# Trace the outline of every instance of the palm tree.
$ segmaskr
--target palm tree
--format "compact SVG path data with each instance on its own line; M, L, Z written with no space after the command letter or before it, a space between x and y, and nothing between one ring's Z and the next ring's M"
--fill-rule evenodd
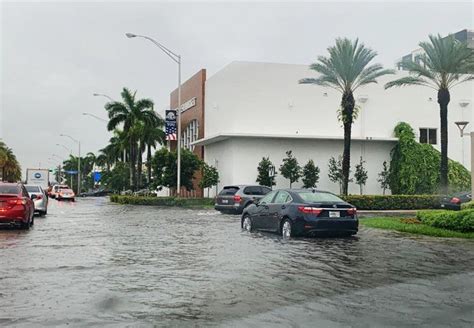
M368 65L377 54L376 52L366 47L356 39L354 42L346 38L337 38L335 46L328 47L329 57L319 56L316 63L311 64L310 68L321 75L316 78L305 78L300 80L299 83L304 84L313 84L335 89L342 93L341 108L341 118L344 129L344 144L342 170L343 170L342 193L347 196L348 190L350 163L351 135L352 124L355 118L355 106L354 91L365 85L373 83L377 83L377 78L387 74L393 74L394 70L383 69L382 65L376 64Z
M2 181L14 182L21 179L21 168L17 159L11 148L7 147L4 142L0 141L0 165L1 171Z
M159 115L157 120L155 126L149 125L145 125L143 130L141 142L142 147L141 151L144 152L146 149L147 155L146 163L147 169L147 184L151 183L151 169L152 149L164 143L166 137L164 131L163 132L164 121Z
M153 125L157 118L157 114L153 110L153 101L150 99L144 99L136 100L136 91L132 93L128 88L124 88L121 94L123 102L113 101L106 104L104 108L108 111L109 119L108 125L107 127L109 131L116 129L119 125L123 125L124 138L128 143L130 175L130 187L135 190L136 184L136 165L138 150L137 124L141 123Z
M420 62L412 61L399 63L403 68L409 71L410 76L400 78L390 82L385 85L386 89L397 86L419 85L428 87L437 91L437 97L440 109L441 150L440 181L441 192L445 194L448 192L448 105L450 101L450 89L460 84L474 79L474 54L473 50L467 47L467 44L460 42L451 35L447 37L443 38L439 35L429 35L430 42L422 42L419 44L425 53L419 57Z

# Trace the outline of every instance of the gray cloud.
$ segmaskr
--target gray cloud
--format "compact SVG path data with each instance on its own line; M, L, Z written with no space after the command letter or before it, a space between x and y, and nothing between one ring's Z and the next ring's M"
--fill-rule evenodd
M80 115L84 111L105 117L103 106L106 99L92 96L93 92L104 93L118 99L122 86L137 89L139 97L151 97L160 110L169 104L169 92L176 87L176 65L145 39L125 39L124 32L132 32L152 36L183 56L183 80L202 68L207 68L209 76L233 60L245 60L309 64L340 36L357 37L379 52L378 61L389 67L402 55L412 50L431 33L445 34L472 27L472 4L468 2L456 3L357 2L341 3L138 3L111 2L83 3L20 3L12 2L1 4L1 91L0 136L14 149L23 167L51 166L47 159L53 153L66 157L66 151L56 146L57 142L76 147L70 141L59 137L59 133L67 133L82 140L83 153L96 151L105 145L110 135L105 129L105 123Z

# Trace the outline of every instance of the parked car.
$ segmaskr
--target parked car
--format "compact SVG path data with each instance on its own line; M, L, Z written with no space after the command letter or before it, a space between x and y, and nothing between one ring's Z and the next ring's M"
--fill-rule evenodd
M460 192L455 194L451 196L446 196L441 198L441 207L445 209L454 210L460 210L463 203L466 203L472 200L472 195L470 191L468 192Z
M332 193L308 189L285 189L271 191L257 203L251 205L244 209L241 221L241 227L247 231L262 230L276 232L287 238L294 236L304 235L308 236L322 234L353 235L358 232L358 220L356 207L344 201Z
M34 199L35 211L36 212L43 216L47 214L48 202L48 198L45 191L43 190L41 186L37 185L25 185L25 187L30 197L30 198L34 198L31 196L35 195Z
M0 182L0 225L13 226L18 226L24 229L29 229L34 223L34 211L35 209L33 201L30 197L24 185L17 183L6 183ZM36 198L33 194L32 199Z
M253 185L232 185L228 186L224 186L220 193L216 196L215 209L223 213L230 213L241 214L244 208L245 208L259 200L271 191L271 189L265 186Z

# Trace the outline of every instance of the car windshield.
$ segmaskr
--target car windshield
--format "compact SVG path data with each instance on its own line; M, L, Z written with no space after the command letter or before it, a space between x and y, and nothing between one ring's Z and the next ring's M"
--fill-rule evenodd
M230 186L228 187L224 187L222 191L218 194L222 196L228 195L231 196L231 195L235 195L236 193L239 189L239 187L234 186Z
M20 190L18 186L16 185L0 185L0 194L19 194L20 192Z
M59 186L58 190L59 189L62 190L69 189L71 189L67 186Z
M26 190L31 193L38 192L40 192L40 190L38 186L26 186Z
M343 200L336 196L330 193L321 192L301 191L303 192L298 192L298 195L306 202L310 203L327 202L343 202Z

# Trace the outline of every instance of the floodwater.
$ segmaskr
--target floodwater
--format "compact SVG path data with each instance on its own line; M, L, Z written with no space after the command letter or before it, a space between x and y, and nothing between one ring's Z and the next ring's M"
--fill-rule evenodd
M203 326L242 327L474 327L474 245L472 241L411 236L380 230L362 228L356 238L300 239L282 240L278 235L241 232L238 216L221 215L212 210L197 210L111 205L106 197L67 203L51 200L48 217L36 218L34 227L30 231L0 230L0 326L27 327L59 326L82 327L199 327Z

